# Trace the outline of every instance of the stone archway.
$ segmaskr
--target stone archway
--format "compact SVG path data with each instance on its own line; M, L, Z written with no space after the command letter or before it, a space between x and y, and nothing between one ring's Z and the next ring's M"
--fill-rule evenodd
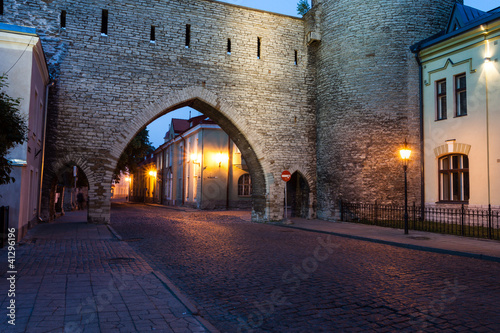
M247 163L252 179L253 192L252 197L252 221L265 221L269 219L268 200L269 186L266 181L266 168L270 172L269 167L263 159L262 143L254 139L258 137L242 115L228 102L214 93L201 87L191 87L162 98L147 106L138 118L128 126L123 126L124 130L114 143L111 151L114 159L118 160L121 153L136 134L154 120L171 111L188 106L202 113L216 122L231 138L239 148ZM94 215L91 210L89 216ZM109 206L108 202L102 204Z
M287 191L291 189L292 183L295 179L295 187L297 184L297 177L299 178L299 182L302 184L301 189L306 191L302 191L303 196L301 199L300 216L308 219L312 219L316 218L316 208L317 204L316 189L315 185L316 183L316 174L310 170L306 169L303 165L297 164L292 164L286 165L283 168L289 171L294 179L290 180L287 184Z
M76 200L76 193L68 195L68 191L72 192L75 184L81 189L82 185L86 187L85 192L89 192L90 188L95 188L95 181L90 167L85 159L80 157L76 158L67 156L52 164L44 176L44 185L42 189L42 203L41 217L43 220L50 221L54 219L57 213L62 213L69 208L63 206L64 202L68 204L67 199ZM72 175L74 166L77 166L78 185L73 183L68 180L68 174ZM56 197L58 193L61 200L58 207ZM76 205L76 202L71 202L70 206Z
M311 192L310 187L306 178L298 170L292 173L290 181L286 182L287 190L287 197L288 205L291 206L291 216L294 217L308 218L312 218L311 203L310 205L311 197Z

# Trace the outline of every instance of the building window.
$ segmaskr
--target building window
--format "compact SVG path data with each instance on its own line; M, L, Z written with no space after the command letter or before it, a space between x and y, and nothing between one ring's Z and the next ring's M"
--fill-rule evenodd
M455 93L456 113L456 117L468 115L467 114L467 106L466 83L466 77L465 73L455 76Z
M437 83L436 84L436 88L437 102L436 100L437 109L436 120L440 120L447 119L447 110L446 89L446 79L435 82Z
M238 195L241 196L251 196L252 193L251 178L249 174L245 174L240 177L238 181Z
M455 154L442 157L439 160L439 179L440 201L447 202L467 202L469 199L469 165L468 156L459 154Z
M227 43L227 54L230 55L231 55L231 40L232 39L228 38Z

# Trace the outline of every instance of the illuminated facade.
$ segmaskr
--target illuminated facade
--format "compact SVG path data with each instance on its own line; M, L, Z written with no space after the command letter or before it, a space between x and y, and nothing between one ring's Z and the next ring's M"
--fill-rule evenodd
M144 202L149 203L154 202L155 193L157 189L156 186L157 175L156 171L154 154L146 156L144 160L138 165L138 169L134 172L129 182L131 197L130 196L131 201L140 202Z
M130 184L132 177L127 173L120 172L120 181L118 182L113 181L111 189L112 193L111 197L112 201L127 201L129 196L130 196Z
M500 171L500 133L498 129L500 122L500 67L498 60L500 53L500 7L488 12L483 12L467 6L456 4L446 29L442 34L434 36L412 46L412 50L418 55L421 64L422 78L423 132L425 205L460 204L468 204L472 206L500 206Z
M144 162L142 166L142 181L139 186L144 192L145 202L151 201L166 205L181 205L204 209L237 208L251 208L252 181L246 163L239 150L226 133L214 122L205 116L198 116L188 120L178 119L173 119L170 128L165 137L165 143L155 151L153 159ZM153 170L158 173L153 177L147 170Z

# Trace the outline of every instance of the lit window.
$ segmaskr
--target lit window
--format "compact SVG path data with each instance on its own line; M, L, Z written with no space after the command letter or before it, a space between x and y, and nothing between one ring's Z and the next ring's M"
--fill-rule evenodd
M437 104L437 109L436 120L440 120L447 119L447 111L446 90L446 81L445 79L436 82Z
M467 155L456 154L454 155L448 155L439 159L439 172L440 194L440 201L450 201L467 202L469 199L469 163Z
M455 77L455 95L456 101L455 99L456 107L456 117L468 115L467 114L467 107L466 84L466 75L464 74L460 74Z
M241 196L251 196L252 193L251 178L249 174L245 174L240 177L238 181L238 195Z

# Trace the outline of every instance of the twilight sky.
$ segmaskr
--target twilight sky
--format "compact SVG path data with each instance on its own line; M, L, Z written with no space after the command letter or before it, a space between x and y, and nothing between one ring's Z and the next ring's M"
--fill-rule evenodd
M253 8L289 15L294 16L299 16L296 11L298 0L218 0L220 1ZM172 118L189 118L189 113L188 108L183 108L170 113L160 118L148 125L149 134L150 140L156 148L164 143L164 136L169 127ZM476 8L480 10L487 11L500 6L500 0L465 0L463 4ZM190 116L195 116L199 114L193 109Z

